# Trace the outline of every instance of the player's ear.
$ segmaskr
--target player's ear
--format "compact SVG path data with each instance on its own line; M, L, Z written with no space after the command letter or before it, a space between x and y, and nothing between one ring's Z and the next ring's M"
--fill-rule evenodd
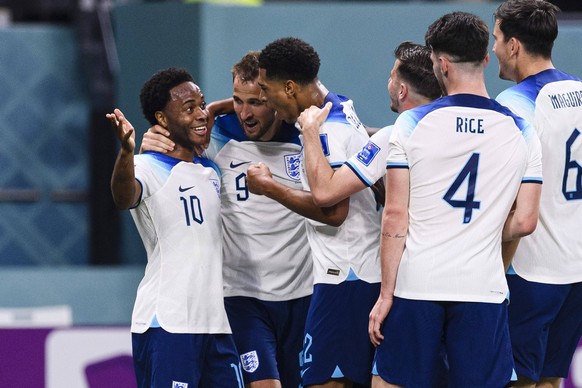
M286 80L284 84L284 88L285 94L289 96L295 94L297 86L294 81L290 80Z
M448 60L449 59L444 56L439 56L438 58L440 71L443 76L446 77L448 76L448 64L449 64Z
M159 125L163 127L163 128L167 128L167 120L164 113L161 111L156 111L155 113L155 117Z
M521 42L517 39L515 37L511 37L509 41L510 49L511 54L514 55L518 54L520 50L521 44Z
M399 100L405 100L408 94L408 86L404 83L400 83L399 93L398 96Z

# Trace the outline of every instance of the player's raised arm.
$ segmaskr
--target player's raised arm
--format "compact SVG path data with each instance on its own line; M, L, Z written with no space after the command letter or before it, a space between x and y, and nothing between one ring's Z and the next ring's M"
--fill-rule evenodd
M134 128L119 109L115 109L113 113L106 114L106 117L110 120L118 138L122 144L116 160L111 180L111 188L114 201L117 207L123 209L127 209L137 202L141 193L141 187L135 178L134 161L135 139L135 133Z

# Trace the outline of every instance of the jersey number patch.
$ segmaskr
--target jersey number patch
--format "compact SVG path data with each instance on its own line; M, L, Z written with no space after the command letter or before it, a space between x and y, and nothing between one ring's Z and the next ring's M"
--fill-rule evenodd
M191 196L187 198L185 197L179 197L183 205L184 209L186 225L190 226L192 221L193 221L201 225L204 221L202 213L202 209L200 203L200 199L196 196Z
M236 196L238 201L246 201L249 197L249 191L247 185L246 178L246 174L244 173L240 173L235 179L235 185L237 192Z
M572 158L572 151L573 145L580 134L579 129L574 129L574 130L568 139L565 146L565 167L562 186L562 191L566 200L573 200L582 199L582 168L575 158Z
M443 199L453 207L456 208L464 208L464 212L463 223L468 223L471 221L473 209L480 209L480 201L474 201L479 159L479 153L473 153L444 196ZM467 192L464 200L457 200L453 198L463 183L468 178Z

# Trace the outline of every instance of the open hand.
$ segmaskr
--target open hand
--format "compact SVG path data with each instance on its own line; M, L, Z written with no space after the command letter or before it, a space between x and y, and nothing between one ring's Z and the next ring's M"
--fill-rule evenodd
M130 122L126 119L122 112L118 109L114 109L113 113L106 114L106 118L110 120L117 136L121 143L121 146L123 150L129 153L133 153L135 148L135 133L134 128Z

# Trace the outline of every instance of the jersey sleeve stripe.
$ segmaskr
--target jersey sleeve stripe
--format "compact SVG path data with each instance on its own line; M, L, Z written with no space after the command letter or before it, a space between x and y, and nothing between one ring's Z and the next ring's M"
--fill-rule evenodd
M367 180L365 176L358 170L356 166L353 166L348 160L347 162L346 160L345 165L351 169L354 173L365 185L369 187L373 185L374 183Z

